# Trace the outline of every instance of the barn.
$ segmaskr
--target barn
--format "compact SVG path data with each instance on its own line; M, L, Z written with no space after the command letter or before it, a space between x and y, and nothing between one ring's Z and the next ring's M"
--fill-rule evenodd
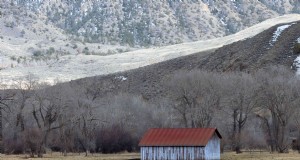
M154 128L147 131L141 140L139 144L141 151L141 160L220 160L220 142L222 137L216 128Z

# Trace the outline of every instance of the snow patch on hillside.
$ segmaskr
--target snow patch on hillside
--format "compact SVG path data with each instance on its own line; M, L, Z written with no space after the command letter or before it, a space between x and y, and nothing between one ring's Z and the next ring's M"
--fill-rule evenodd
M294 61L293 66L295 66L296 70L297 70L296 74L299 75L300 75L300 56L298 56Z
M126 81L127 79L128 78L123 76L119 76L114 78L122 81Z
M300 75L300 56L298 56L294 61L293 65L296 69L297 70L296 74L299 75ZM298 42L300 45L300 36L297 40L297 44Z
M296 23L291 23L293 24L288 24L277 27L277 30L273 33L272 40L270 42L270 46L274 46L273 45L277 40L283 31L290 27L292 25Z
M225 26L227 25L227 24L224 19L223 16L220 20L221 24Z

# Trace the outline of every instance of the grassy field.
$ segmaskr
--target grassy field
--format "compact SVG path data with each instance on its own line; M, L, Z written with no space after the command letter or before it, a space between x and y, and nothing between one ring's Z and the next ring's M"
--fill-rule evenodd
M29 156L27 155L0 155L0 160L4 159L7 160L19 160L23 159L34 160L125 160L136 159L140 157L140 155L136 153L131 153L113 154L96 154L90 155L86 157L84 153L80 154L80 155L77 153L69 153L68 156L64 156L60 153L53 153L51 154L45 154L43 158L29 158Z
M261 152L263 153L257 152L252 153L246 152L248 153L237 154L233 152L227 152L223 154L222 153L221 159L224 160L300 160L300 154L297 152L295 152L291 151L290 153L286 154L272 153L272 154L268 152Z
M52 154L48 154L44 155L44 158L28 158L28 155L0 155L0 160L4 159L7 160L18 160L22 159L35 160L124 160L135 159L139 158L139 154L137 153L133 153L111 154L98 154L90 155L86 158L83 153L79 155L80 154L69 154L65 157L63 156L59 153L54 153ZM293 152L286 154L281 154L275 153L271 154L267 152L263 152L261 153L257 152L253 153L248 153L236 154L232 152L227 152L223 154L222 155L221 159L224 160L300 160L300 154L297 152Z

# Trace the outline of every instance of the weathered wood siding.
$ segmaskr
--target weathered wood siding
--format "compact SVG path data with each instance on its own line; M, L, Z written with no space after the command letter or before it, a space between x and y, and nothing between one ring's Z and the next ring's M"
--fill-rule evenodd
M209 141L206 147L141 147L141 160L220 160L220 140L216 133Z
M205 160L220 160L220 139L217 135L216 132L209 141L205 147Z
M141 160L204 160L204 147L141 147Z

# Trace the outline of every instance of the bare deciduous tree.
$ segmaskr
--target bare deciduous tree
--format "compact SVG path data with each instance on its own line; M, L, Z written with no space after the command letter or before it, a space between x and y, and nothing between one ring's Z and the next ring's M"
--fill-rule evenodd
M300 101L299 87L294 87L299 85L299 81L297 77L290 71L284 68L280 67L273 67L268 69L268 71L262 71L257 74L257 81L260 85L259 100L259 106L261 109L260 113L257 114L264 124L270 147L273 152L275 150L281 153L287 152L289 145L287 133L287 127Z
M70 151L86 152L86 155L94 150L98 152L112 152L137 149L138 141L146 130L153 127L203 127L218 126L225 140L225 145L234 149L238 153L246 147L261 146L265 147L264 138L274 151L285 152L289 145L287 132L293 131L294 136L297 126L300 134L299 119L300 110L298 106L300 94L299 80L288 70L278 67L272 67L254 74L238 73L217 73L202 71L194 71L178 72L170 76L166 85L167 91L163 87L166 97L157 97L145 100L140 95L133 95L126 93L117 93L118 87L123 88L117 83L118 79L113 79L102 81L98 78L70 82L49 87L39 85L34 77L28 76L26 80L16 82L15 96L8 91L1 92L0 99L1 108L9 112L3 112L5 142L8 146L7 153L24 153L30 149L32 155L42 156L47 147L62 152L66 155ZM117 147L106 146L112 143Z
M38 80L37 79L33 74L29 74L29 75L25 77L25 80L21 79L17 80L14 85L16 90L20 91L17 94L17 100L19 104L19 109L17 114L16 115L16 124L17 128L19 126L21 131L23 132L25 129L25 125L23 111L26 105L26 102L32 95L36 86Z
M222 109L224 113L228 113L232 120L232 127L231 138L233 147L236 153L241 153L241 141L242 131L247 121L249 116L254 110L257 106L256 98L257 86L254 80L251 75L243 73L234 74L230 73L228 75L224 75L222 80L223 88L223 105Z
M69 119L65 119L64 115L69 112L67 112L68 106L68 98L64 96L68 93L66 89L67 88L54 87L46 91L45 89L41 89L36 92L34 96L35 100L32 101L32 110L31 112L38 129L41 133L41 138L38 145L37 152L38 157L42 157L46 146L48 137L51 131L62 128L63 127L67 125L70 121Z
M2 123L3 118L2 116L2 112L10 109L9 105L7 103L8 101L12 101L14 99L15 93L11 91L4 91L6 88L6 86L1 86L0 97L0 153L3 153L3 135L2 128L3 130Z
M218 89L219 85L216 80L215 74L202 71L192 71L190 72L180 72L175 75L170 81L167 85L168 85L171 93L171 99L175 100L174 108L180 116L180 117L185 127L209 127L212 120L214 114L214 110L219 107L220 103L220 95Z

